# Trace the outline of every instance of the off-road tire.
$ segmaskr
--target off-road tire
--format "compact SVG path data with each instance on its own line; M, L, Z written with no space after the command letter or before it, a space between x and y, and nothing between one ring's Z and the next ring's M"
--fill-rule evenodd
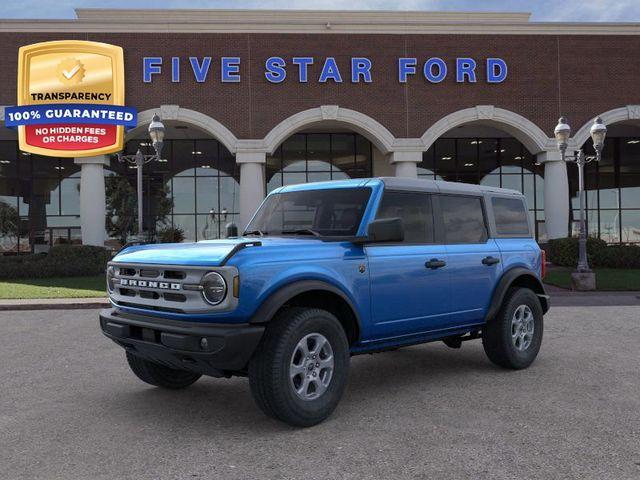
M485 352L491 362L502 367L512 369L520 369L527 368L535 359L540 349L543 335L543 311L538 297L532 290L525 288L510 288L506 294L501 307L497 315L488 321L482 332L482 341ZM524 350L518 350L512 340L512 320L517 308L522 305L528 306L533 315L534 328L533 337L529 346Z
M350 357L348 341L344 329L336 317L327 311L315 308L292 307L281 310L269 324L261 341L249 364L249 381L252 394L256 403L264 413L271 417L297 427L310 427L323 421L334 411L343 393L347 382ZM332 377L326 391L318 398L311 400L303 400L297 396L290 379L290 367L292 356L299 342L306 336L315 333L320 334L327 339L333 352L334 365Z
M173 369L148 361L129 352L126 352L127 361L134 374L141 380L151 385L169 389L180 389L188 387L199 379L202 375L186 371Z

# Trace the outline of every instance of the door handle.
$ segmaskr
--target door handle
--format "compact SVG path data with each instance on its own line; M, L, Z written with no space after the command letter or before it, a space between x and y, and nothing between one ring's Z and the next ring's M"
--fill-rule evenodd
M490 256L483 258L482 262L484 265L488 265L489 266L494 265L500 262L500 259Z
M426 268L435 269L441 268L445 266L446 266L446 262L435 258L433 258L426 262L425 265Z

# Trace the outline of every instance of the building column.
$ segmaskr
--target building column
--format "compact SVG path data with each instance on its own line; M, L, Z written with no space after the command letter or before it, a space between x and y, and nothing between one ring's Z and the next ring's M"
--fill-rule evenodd
M543 152L537 155L537 162L544 164L544 196L545 222L548 239L563 238L568 236L569 232L568 228L569 220L569 188L566 163L562 160L560 152L551 151L549 152Z
M390 163L395 166L395 176L400 177L417 178L417 164L422 161L422 151L396 151L391 153Z
M104 246L105 238L106 204L104 175L103 166L109 166L109 156L102 155L93 157L81 158L76 158L75 163L81 166L80 195L80 214L82 241L83 245L87 245Z
M265 197L265 173L266 153L253 151L247 152L238 151L236 154L236 161L240 166L240 215L238 227L240 233L245 229L256 210Z

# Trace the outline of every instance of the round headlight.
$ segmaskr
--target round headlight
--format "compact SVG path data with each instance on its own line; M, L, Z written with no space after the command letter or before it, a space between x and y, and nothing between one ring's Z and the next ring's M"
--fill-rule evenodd
M114 284L113 280L115 276L116 272L116 270L114 266L109 266L107 269L107 273L106 277L107 283L107 287L109 292L113 292L114 288Z
M203 276L201 283L203 288L202 293L205 300L212 305L217 305L223 301L226 296L227 290L227 286L225 280L219 273L214 272L210 272Z

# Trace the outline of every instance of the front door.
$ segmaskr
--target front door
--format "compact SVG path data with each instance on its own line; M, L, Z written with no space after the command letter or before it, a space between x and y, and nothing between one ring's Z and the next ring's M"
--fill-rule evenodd
M449 279L446 250L444 246L435 244L434 221L431 195L427 193L385 191L376 218L393 218L398 217L402 219L405 233L404 243L374 244L366 246L370 275L372 316L374 325L373 334L376 339L386 338L433 330L444 327L449 323L448 314L450 308L449 297Z

